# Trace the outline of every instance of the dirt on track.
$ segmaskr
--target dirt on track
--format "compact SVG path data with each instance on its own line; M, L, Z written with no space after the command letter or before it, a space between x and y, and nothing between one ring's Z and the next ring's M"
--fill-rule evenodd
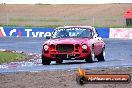
M85 84L82 86L77 84L75 78L76 77L75 74L77 72L73 71L46 71L42 72L29 72L23 73L7 74L0 74L0 88L131 88L132 84L132 82L131 82L128 84L102 84L104 83L100 84ZM86 70L90 73L101 74L130 74L132 77L132 68L121 68L115 67L117 68L108 68L110 69L105 68Z

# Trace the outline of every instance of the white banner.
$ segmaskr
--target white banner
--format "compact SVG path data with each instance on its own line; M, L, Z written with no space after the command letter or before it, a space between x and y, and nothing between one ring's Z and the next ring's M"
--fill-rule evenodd
M132 39L132 28L110 28L109 38L119 38Z

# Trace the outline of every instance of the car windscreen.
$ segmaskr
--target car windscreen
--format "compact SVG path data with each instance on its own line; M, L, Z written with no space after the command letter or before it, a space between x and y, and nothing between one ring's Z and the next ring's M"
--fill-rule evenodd
M58 28L60 29L56 29L52 36L52 38L91 38L92 37L92 33L91 29L87 28Z

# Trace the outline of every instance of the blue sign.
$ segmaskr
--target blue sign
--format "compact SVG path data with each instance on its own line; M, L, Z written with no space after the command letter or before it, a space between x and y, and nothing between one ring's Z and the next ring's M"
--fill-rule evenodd
M7 36L15 36L22 37L20 36L31 37L42 37L51 36L52 31L53 33L54 28L24 28L18 27L20 28L16 27L5 27L3 28L6 35Z
M30 28L16 27L5 27L1 28L1 35L2 37L3 35L2 34L4 34L4 36L13 36L19 37L23 36L28 37L42 37L51 36L51 35L54 30L54 28ZM110 29L108 28L96 28L97 32L99 33L100 37L105 38L109 38L109 33Z
M96 28L97 31L100 37L105 38L109 38L109 36L110 28Z

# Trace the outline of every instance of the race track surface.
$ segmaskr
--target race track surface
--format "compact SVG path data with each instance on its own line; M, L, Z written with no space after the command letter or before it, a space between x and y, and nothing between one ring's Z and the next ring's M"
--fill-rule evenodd
M82 65L82 67L86 69L97 68L102 68L119 67L132 67L132 40L122 39L104 39L104 40L106 44L106 61L104 62L99 62L95 61L94 63L85 63L85 61L64 61L63 64L57 64L54 62L51 63L51 65L47 65L43 66L41 63L41 51L42 45L45 40L46 39L40 38L17 38L10 37L6 38L0 38L0 49L15 50L22 51L28 53L32 53L35 55L34 58L27 61L17 62L12 62L8 64L1 64L0 67L0 73L7 73L22 72L26 72L26 71L30 72L35 71L56 70L73 70L77 68L81 65Z

